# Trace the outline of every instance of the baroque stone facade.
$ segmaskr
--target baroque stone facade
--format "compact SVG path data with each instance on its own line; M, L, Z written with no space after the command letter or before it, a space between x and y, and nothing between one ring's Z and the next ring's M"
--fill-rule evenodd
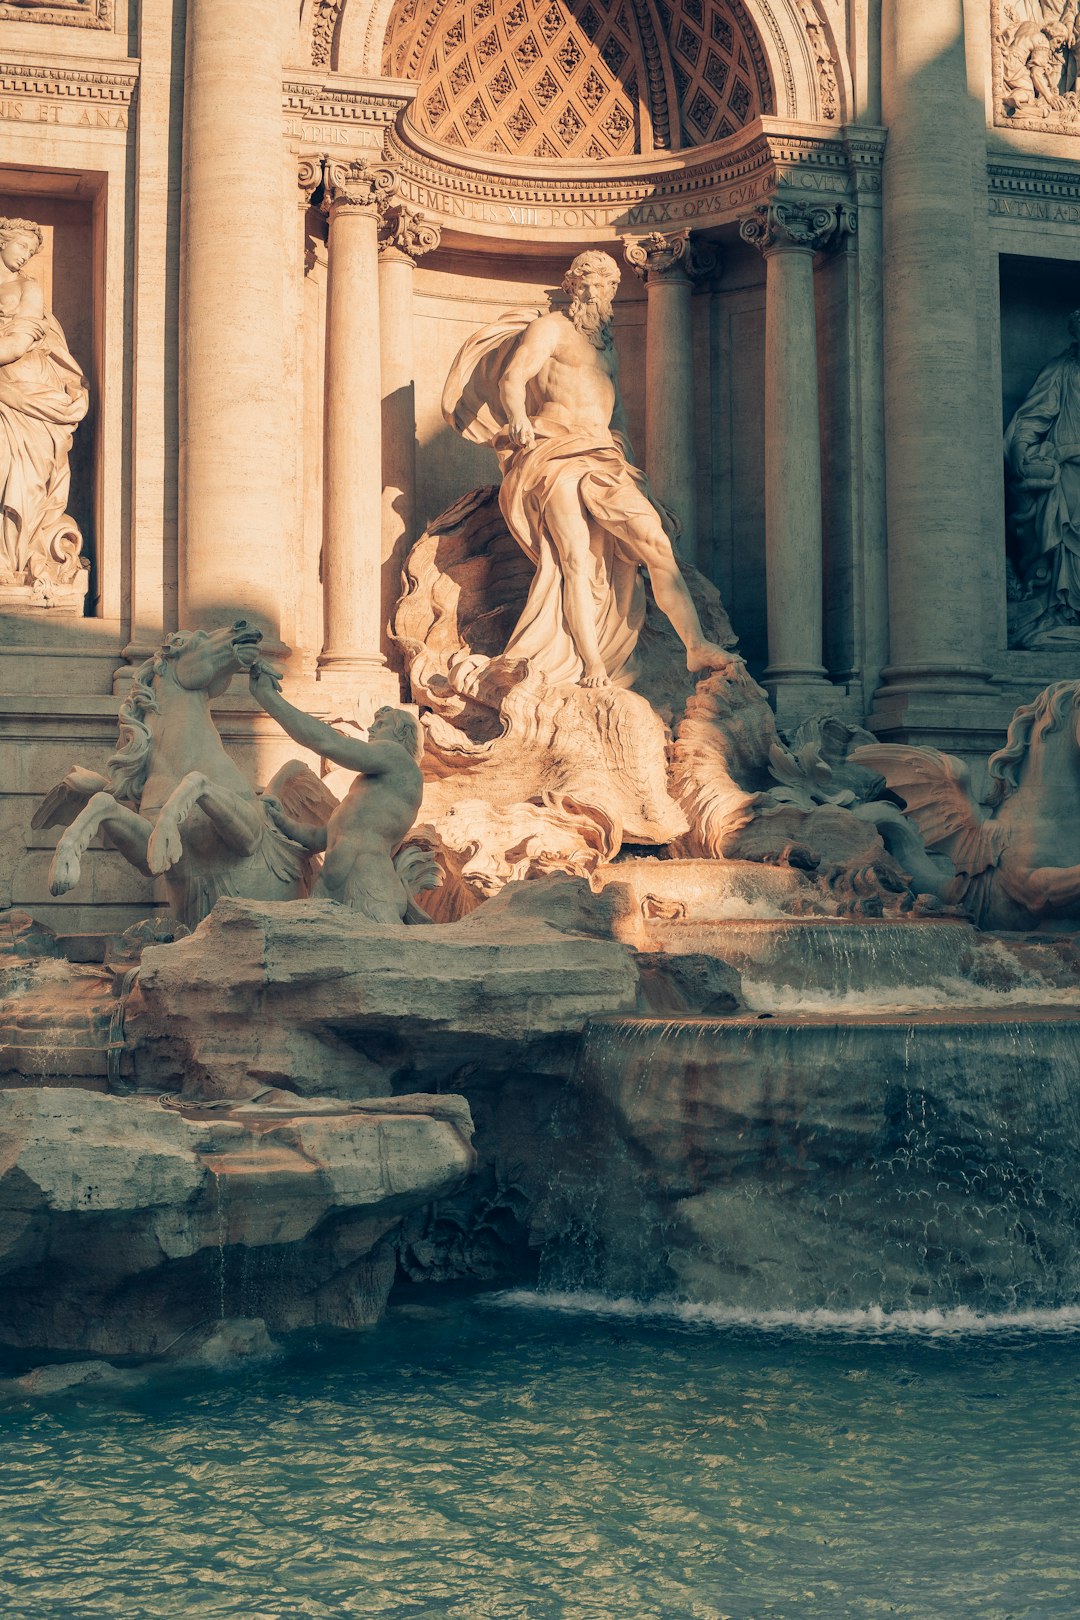
M1005 430L1031 408L1038 377L1067 349L1080 235L1076 6L1069 0L945 0L931 8L846 0L304 0L297 25L270 30L259 0L203 0L151 8L126 0L0 4L6 30L0 72L0 215L34 222L42 242L25 266L79 373L55 445L68 436L67 563L0 588L0 895L70 929L140 915L150 889L113 851L89 846L85 881L69 895L45 898L55 833L29 829L30 812L74 757L100 770L113 743L118 692L173 631L253 621L296 709L348 727L407 697L415 655L391 634L409 552L440 515L499 476L493 451L446 426L441 390L464 340L514 310L525 324L551 307L570 259L595 249L626 266L612 312L629 446L662 506L678 517L677 559L719 590L750 672L767 689L781 730L828 711L891 742L939 745L978 761L995 746L1014 707L1071 669L1072 596L1057 593L1052 636L1025 630L1058 573L1035 537L1042 507L1062 508L1072 461L1042 465L1066 429L1039 428L1006 482ZM249 777L268 780L290 751L256 702L231 697L221 735ZM488 569L492 621L512 630L519 584ZM973 112L971 72L981 62L986 116ZM1019 541L1017 495L1038 507Z

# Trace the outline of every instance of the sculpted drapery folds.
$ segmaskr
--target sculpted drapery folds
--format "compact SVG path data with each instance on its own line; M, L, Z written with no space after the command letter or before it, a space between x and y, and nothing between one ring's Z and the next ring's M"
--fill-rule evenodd
M572 300L566 312L513 311L475 335L456 357L442 397L444 416L465 438L493 446L503 475L500 504L508 529L537 566L526 606L504 652L505 660L525 660L551 684L631 685L633 654L644 617L645 597L639 569L647 568L657 603L683 642L690 671L726 668L733 656L706 638L671 548L678 521L654 500L645 475L633 464L618 387L611 318L620 269L607 253L589 251L575 258L562 285Z
M79 365L70 353L58 322L46 309L40 284L22 271L43 244L40 228L28 219L0 218L0 553L0 587L30 587L42 605L64 592L81 596L80 577L86 566L80 555L82 536L66 509L70 485L68 456L74 429L87 413L89 393Z
M1010 603L1010 641L1016 646L1035 646L1063 640L1080 641L1080 313L1077 309L1068 320L1073 344L1044 368L1010 423L1005 437L1005 454L1009 480L1009 524L1012 558L1018 586Z

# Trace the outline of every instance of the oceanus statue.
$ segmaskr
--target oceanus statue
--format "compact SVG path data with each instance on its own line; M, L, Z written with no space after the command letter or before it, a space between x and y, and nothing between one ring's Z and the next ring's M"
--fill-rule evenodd
M982 928L1025 931L1048 919L1080 918L1080 681L1060 681L1048 687L1013 714L1004 747L990 757L987 768L993 786L988 801L981 802L973 792L969 770L962 760L933 749L884 744L856 748L848 758L884 776L890 791L900 798L931 855L948 857L955 873L950 896Z

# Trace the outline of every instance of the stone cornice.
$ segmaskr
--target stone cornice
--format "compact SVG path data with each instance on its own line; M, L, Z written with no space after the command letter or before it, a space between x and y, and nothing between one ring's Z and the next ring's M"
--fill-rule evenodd
M13 61L0 59L0 95L39 98L62 101L98 101L126 107L131 104L139 77L139 62L129 58L126 63L86 61L82 59L52 60L48 65Z
M998 154L988 163L988 207L991 215L998 218L1072 225L1080 224L1080 165L1064 167L1058 161L1033 159L1030 155L1011 159Z
M749 206L790 190L808 199L823 196L836 203L879 188L883 134L878 130L823 132L819 126L784 124L774 119L759 119L738 136L710 147L611 162L598 177L596 164L560 163L556 169L537 161L508 161L494 154L474 154L440 146L399 120L388 134L384 156L399 173L399 194L447 227L485 236L492 226L517 227L523 239L608 240L624 231L685 223L720 224L738 220Z

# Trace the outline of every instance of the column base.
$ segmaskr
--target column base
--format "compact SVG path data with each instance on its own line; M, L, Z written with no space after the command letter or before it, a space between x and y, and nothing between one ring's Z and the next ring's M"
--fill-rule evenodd
M358 711L370 707L371 711L385 704L397 706L402 702L402 679L398 673L389 668L382 656L342 653L320 654L315 682L325 694L337 701L350 704Z
M777 723L781 730L790 731L808 718L821 715L847 714L852 707L847 689L834 685L828 680L823 666L770 665L765 671L762 680L776 714Z
M1015 704L991 683L991 670L980 665L928 665L891 666L882 671L882 686L875 692L867 724L883 741L936 748L949 752L987 754L1000 745Z

